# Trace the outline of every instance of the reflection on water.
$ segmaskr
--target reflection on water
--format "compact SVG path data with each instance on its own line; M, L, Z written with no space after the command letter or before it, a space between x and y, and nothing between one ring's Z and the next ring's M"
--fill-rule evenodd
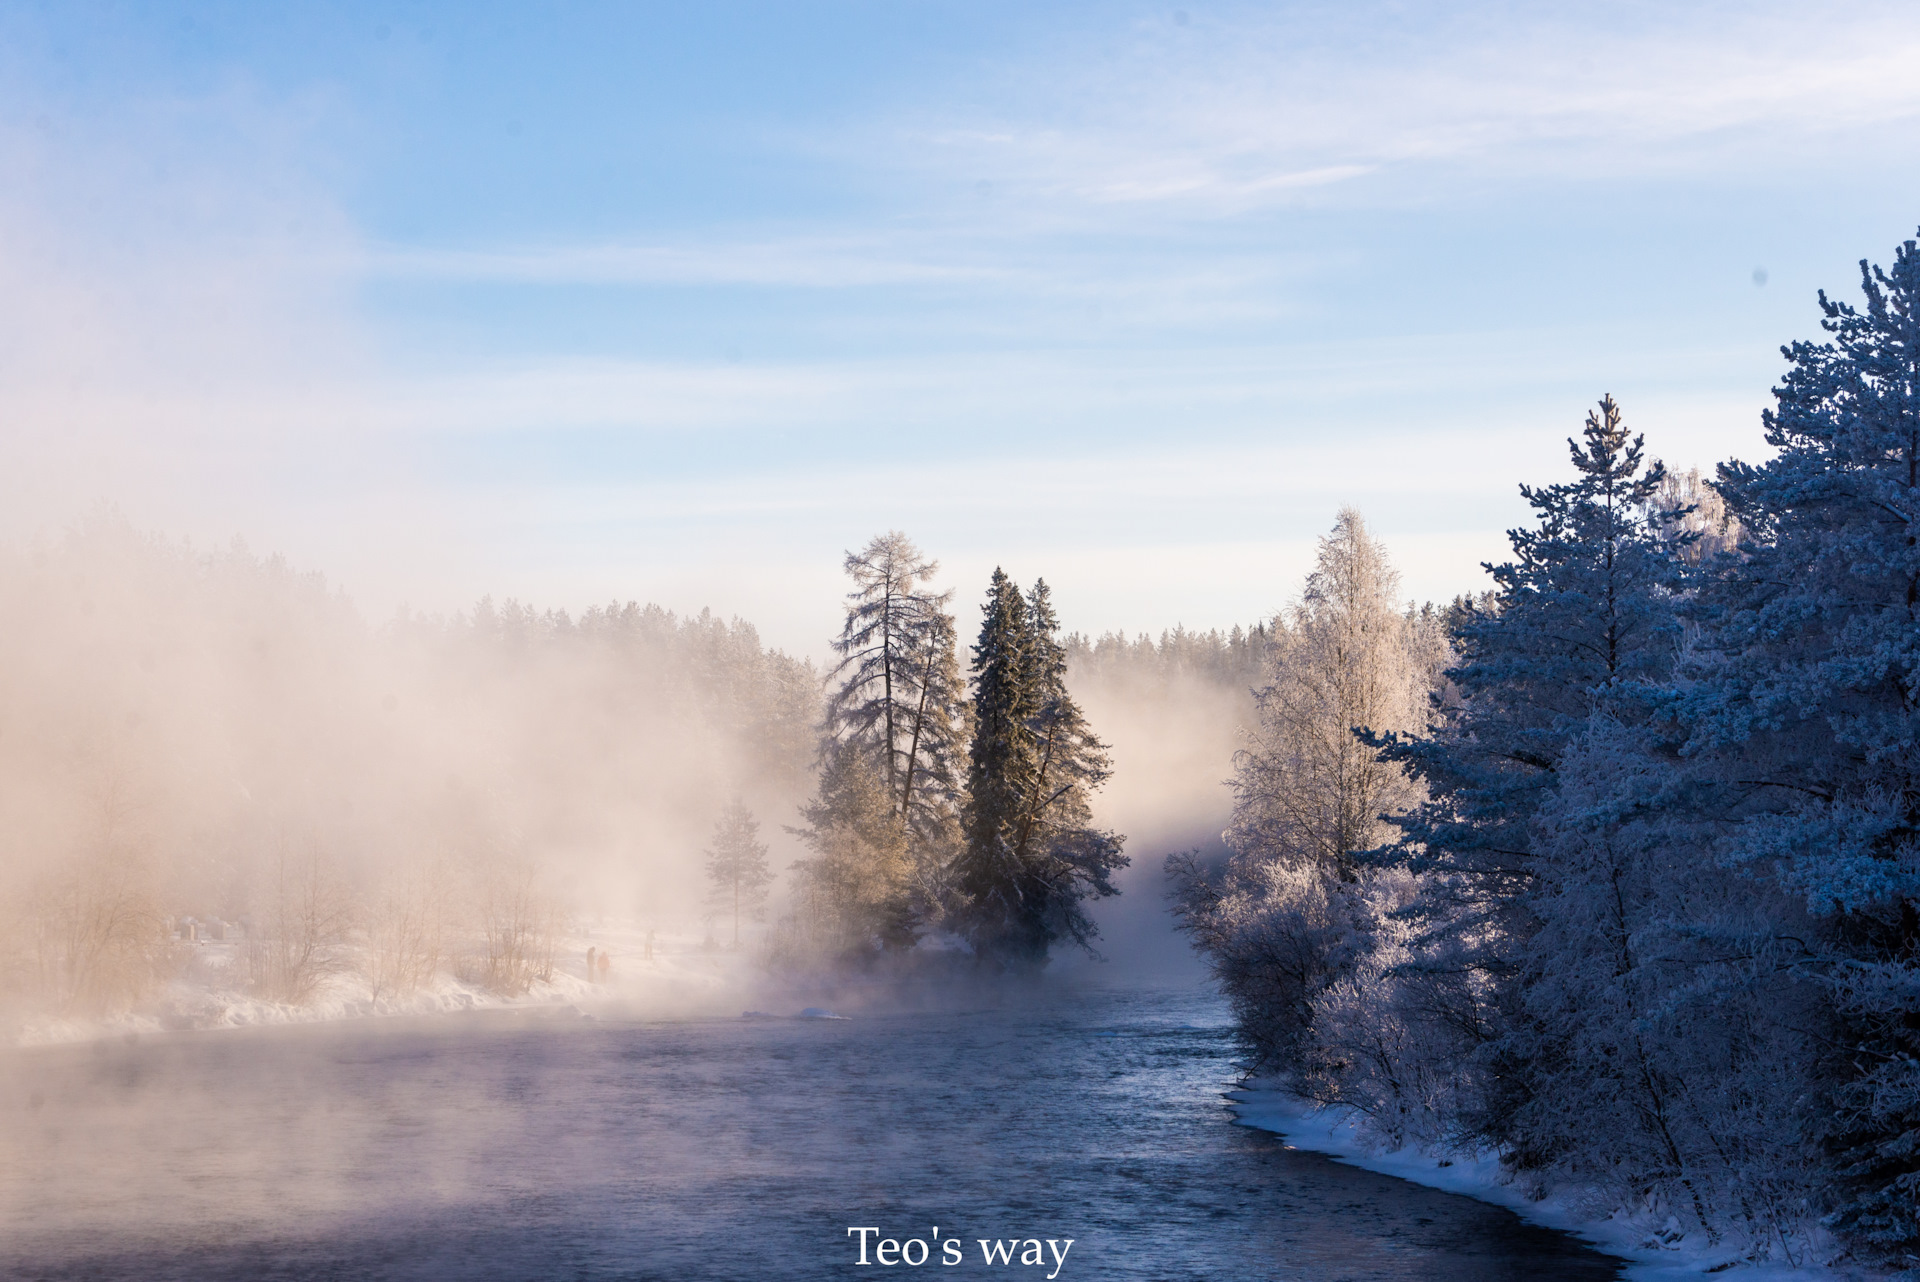
M0 1272L45 1278L255 1278L698 1279L1044 1276L1055 1267L983 1267L975 1239L1073 1239L1060 1279L1599 1279L1616 1277L1614 1262L1500 1209L1349 1168L1233 1124L1222 1097L1235 1078L1223 1009L1204 993L1080 991L1022 1007L869 1015L849 1021L775 1020L644 1023L549 1012L208 1034L15 1053L0 1060ZM962 1266L860 1267L846 1228L869 1224L889 1237L963 1238Z

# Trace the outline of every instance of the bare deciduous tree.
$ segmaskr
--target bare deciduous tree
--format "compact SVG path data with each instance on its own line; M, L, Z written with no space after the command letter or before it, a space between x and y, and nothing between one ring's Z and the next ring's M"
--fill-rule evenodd
M249 975L256 991L274 1000L299 1005L310 1001L330 978L351 966L342 945L353 920L353 902L346 888L332 876L315 849L302 856L290 856L283 845L263 902L259 907L247 945Z
M367 974L374 999L408 996L427 986L446 960L446 891L444 870L437 864L395 880L377 900L369 916Z

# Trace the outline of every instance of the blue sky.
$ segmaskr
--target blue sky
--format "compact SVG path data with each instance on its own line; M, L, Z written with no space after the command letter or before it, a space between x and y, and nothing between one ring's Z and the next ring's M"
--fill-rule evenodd
M1851 295L1860 257L1883 259L1920 224L1920 11L1909 5L1019 5L972 4L32 5L0 8L0 253L0 426L8 451L0 534L54 530L99 503L204 544L240 537L334 576L377 615L399 603L444 610L488 592L566 606L629 596L749 616L780 644L815 653L836 624L840 552L891 526L914 534L970 600L994 564L1052 581L1067 624L1093 630L1247 623L1287 600L1340 505L1356 504L1390 543L1411 597L1470 590L1523 513L1515 483L1557 479L1586 407L1611 391L1657 454L1683 466L1764 452L1757 423L1785 341L1816 332L1815 289Z

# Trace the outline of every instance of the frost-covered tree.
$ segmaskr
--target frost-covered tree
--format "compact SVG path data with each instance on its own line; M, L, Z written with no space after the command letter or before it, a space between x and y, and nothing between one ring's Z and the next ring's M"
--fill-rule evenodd
M1697 566L1711 561L1721 553L1736 550L1746 534L1710 478L1703 478L1698 468L1691 468L1684 472L1666 472L1650 503L1655 512L1668 512L1681 537L1676 543L1679 554L1687 564Z
M1723 464L1716 487L1748 534L1737 556L1724 557L1703 603L1704 642L1687 705L1694 753L1717 759L1729 797L1747 810L1728 855L1801 896L1823 924L1819 966L1848 1025L1830 1068L1839 1076L1838 1121L1830 1131L1844 1196L1834 1224L1857 1240L1889 1252L1920 1250L1920 947L1920 323L1920 251L1910 239L1898 249L1891 270L1861 263L1863 307L1820 297L1828 342L1796 342L1782 351L1791 365L1765 418L1766 440L1778 453L1764 464Z
M1562 753L1597 709L1641 719L1678 655L1681 633L1675 610L1681 571L1674 512L1656 503L1666 476L1661 464L1645 465L1643 438L1630 435L1611 396L1587 415L1581 440L1568 442L1576 479L1544 487L1520 486L1537 519L1532 527L1508 531L1515 559L1487 569L1498 585L1491 602L1457 602L1456 661L1445 673L1451 696L1435 709L1429 735L1381 738L1387 759L1408 768L1428 789L1428 799L1395 817L1401 835L1376 856L1422 876L1422 893L1408 913L1424 925L1417 970L1465 1048L1495 1042L1512 1024L1518 948L1535 930L1530 898L1536 866L1531 823L1556 786ZM1463 1083L1466 1094L1485 1089L1478 1126L1495 1139L1508 1139L1505 1120L1525 1098L1528 1065L1502 1061L1496 1050Z
M1510 1165L1602 1194L1603 1208L1645 1209L1717 1235L1730 1234L1752 1255L1802 1252L1824 1176L1808 1139L1813 1128L1809 1070L1820 1056L1821 1001L1802 969L1810 930L1804 909L1766 884L1727 869L1716 856L1727 828L1710 788L1653 725L1630 725L1600 711L1562 749L1555 788L1532 822L1534 871L1528 899L1535 930L1511 949L1518 968L1511 1019L1499 1044L1501 1061L1526 1066L1526 1090L1505 1125Z
M1043 963L1052 944L1066 940L1090 950L1096 929L1082 906L1086 899L1116 894L1110 874L1127 863L1118 835L1093 828L1088 797L1111 774L1105 746L1095 737L1066 687L1066 655L1044 581L1026 598L1004 572L996 568L983 611L982 631L973 651L974 692L965 845L957 862L954 885L966 934L983 960L1024 967Z
M745 804L737 799L729 803L717 821L711 846L705 851L707 876L710 883L710 906L729 913L732 923L732 946L738 948L741 916L756 917L764 906L773 875L768 865L768 846L758 839L759 824Z
M1375 918L1370 874L1356 858L1391 835L1381 816L1417 803L1417 788L1404 769L1355 734L1365 728L1381 734L1414 729L1421 721L1433 671L1434 631L1396 608L1397 576L1358 513L1347 509L1321 543L1319 560L1299 604L1273 627L1266 682L1256 693L1257 719L1236 765L1234 822L1225 836L1233 853L1223 878L1210 878L1190 859L1171 859L1178 913L1235 1005L1243 1032L1265 1066L1309 1077L1320 1062L1315 1035L1317 1001L1368 954Z
M1356 726L1384 732L1409 730L1422 722L1430 675L1420 658L1410 621L1397 606L1398 577L1358 513L1348 508L1321 542L1319 560L1285 626L1275 628L1266 685L1257 692L1257 719L1249 745L1237 761L1235 814L1228 842L1237 849L1322 868L1338 882L1355 881L1354 853L1375 847L1389 835L1379 816L1412 804L1418 797L1403 768L1354 736Z

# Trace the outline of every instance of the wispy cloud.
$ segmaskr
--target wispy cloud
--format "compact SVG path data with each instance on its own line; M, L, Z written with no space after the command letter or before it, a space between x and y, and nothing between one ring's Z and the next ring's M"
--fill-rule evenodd
M1920 12L1907 5L1653 8L1609 5L1574 16L1462 9L1449 18L1407 6L1355 6L1312 17L1285 11L1239 12L1183 28L1155 18L1097 46L1071 69L1011 64L1000 69L1005 104L992 117L925 119L901 132L893 151L902 163L995 181L1056 200L1167 205L1219 214L1330 197L1367 177L1390 181L1397 170L1424 165L1422 188L1430 195L1433 165L1615 176L1770 152L1783 162L1827 146L1837 134L1920 118ZM1378 181L1365 198L1382 199Z

